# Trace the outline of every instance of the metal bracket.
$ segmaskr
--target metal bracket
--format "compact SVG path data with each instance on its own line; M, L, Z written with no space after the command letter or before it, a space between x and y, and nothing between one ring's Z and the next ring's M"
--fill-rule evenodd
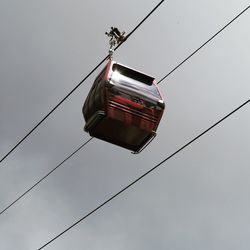
M130 152L133 154L138 154L144 150L153 140L156 136L156 132L152 131L152 135L151 133L150 138L148 142L144 145L137 151Z

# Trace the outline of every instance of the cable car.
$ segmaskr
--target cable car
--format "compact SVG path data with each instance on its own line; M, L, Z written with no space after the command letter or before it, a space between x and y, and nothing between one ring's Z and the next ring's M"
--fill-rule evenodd
M116 62L110 59L107 64L101 72L96 78L82 108L83 115L86 122L84 129L91 136L122 147L130 150L135 153L138 153L148 145L156 135L156 131L164 111L165 104L154 78L141 72Z

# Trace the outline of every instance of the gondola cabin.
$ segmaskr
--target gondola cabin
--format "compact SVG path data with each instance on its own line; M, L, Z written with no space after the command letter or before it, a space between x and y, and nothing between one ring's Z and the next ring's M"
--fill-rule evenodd
M136 153L140 152L156 135L156 131L162 116L165 106L164 102L154 78L145 74L115 62L110 59L106 66L96 78L83 106L82 112L86 123L84 130L92 136L122 147L130 150Z

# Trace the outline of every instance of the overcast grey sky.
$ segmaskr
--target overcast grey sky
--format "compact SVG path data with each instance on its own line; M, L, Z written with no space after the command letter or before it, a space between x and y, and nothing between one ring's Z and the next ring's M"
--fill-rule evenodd
M132 155L129 151L96 139L92 140L83 150L61 167L24 198L0 216L0 250L34 250L48 241L137 177L158 163L205 129L248 99L250 95L250 31L250 9L247 12L163 82L160 86L166 101L166 109L155 140L140 155ZM174 249L179 250L241 250L250 248L250 157L249 152L250 130L250 107L246 106L223 123L194 143L98 212L49 245L44 249L77 250L128 250ZM0 0L0 87L0 156L4 155L21 138L108 54L108 40L104 34L113 25L129 33L159 1L120 1L74 0L34 1ZM241 11L249 5L248 0L196 0L184 1L177 0L165 2L115 53L115 60L152 75L160 79ZM82 105L94 79L100 68L40 127L0 165L0 211L53 168L89 137L83 130L84 122L81 112Z

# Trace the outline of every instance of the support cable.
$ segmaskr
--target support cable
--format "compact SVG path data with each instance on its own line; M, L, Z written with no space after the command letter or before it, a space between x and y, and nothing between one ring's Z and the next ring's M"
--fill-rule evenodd
M97 69L101 64L109 58L109 55L108 55L95 67L91 70L89 74L71 90L62 100L43 117L21 140L19 140L13 148L1 158L0 163L4 161L15 149L33 133L49 116L66 100L74 91L80 87L83 82ZM150 17L153 13L165 0L163 0L158 3L136 27L127 35L125 40L118 44L116 48L114 50L118 49L140 26Z
M176 70L189 59L194 55L207 44L212 40L218 35L231 24L244 13L250 8L250 6L247 7L235 17L224 26L210 38L205 42L197 49L187 57L181 62L173 69L160 80L157 84L159 84L163 81Z
M190 145L202 136L224 121L226 119L236 112L242 108L250 102L250 99L249 99L235 109L208 128L191 140L183 146L167 157L159 163L149 170L133 181L125 187L98 206L67 228L56 236L50 240L38 249L39 250L43 249L58 238L71 229L91 215L98 211L99 210L104 206L115 198L120 195L128 189L155 170L167 161Z
M81 146L62 162L55 168L40 180L30 188L14 201L4 209L0 212L0 215L10 208L13 205L22 198L36 186L43 180L47 177L64 163L68 160L76 153L86 145L92 138L90 140L85 143ZM186 61L192 57L197 51L203 47L217 35L231 23L248 9L250 6L249 6L239 14L226 25L212 37L194 52L181 63L159 81L158 84L164 80ZM139 27L137 24L137 27L131 32L133 32ZM143 20L142 21L143 23Z
M0 214L1 215L11 207L17 202L21 199L33 189L39 184L46 178L50 175L63 164L68 160L80 150L90 142L93 138L92 136L91 138L84 143L74 151L60 163L54 168L39 180L32 186L21 195L17 198L10 204L1 211Z

